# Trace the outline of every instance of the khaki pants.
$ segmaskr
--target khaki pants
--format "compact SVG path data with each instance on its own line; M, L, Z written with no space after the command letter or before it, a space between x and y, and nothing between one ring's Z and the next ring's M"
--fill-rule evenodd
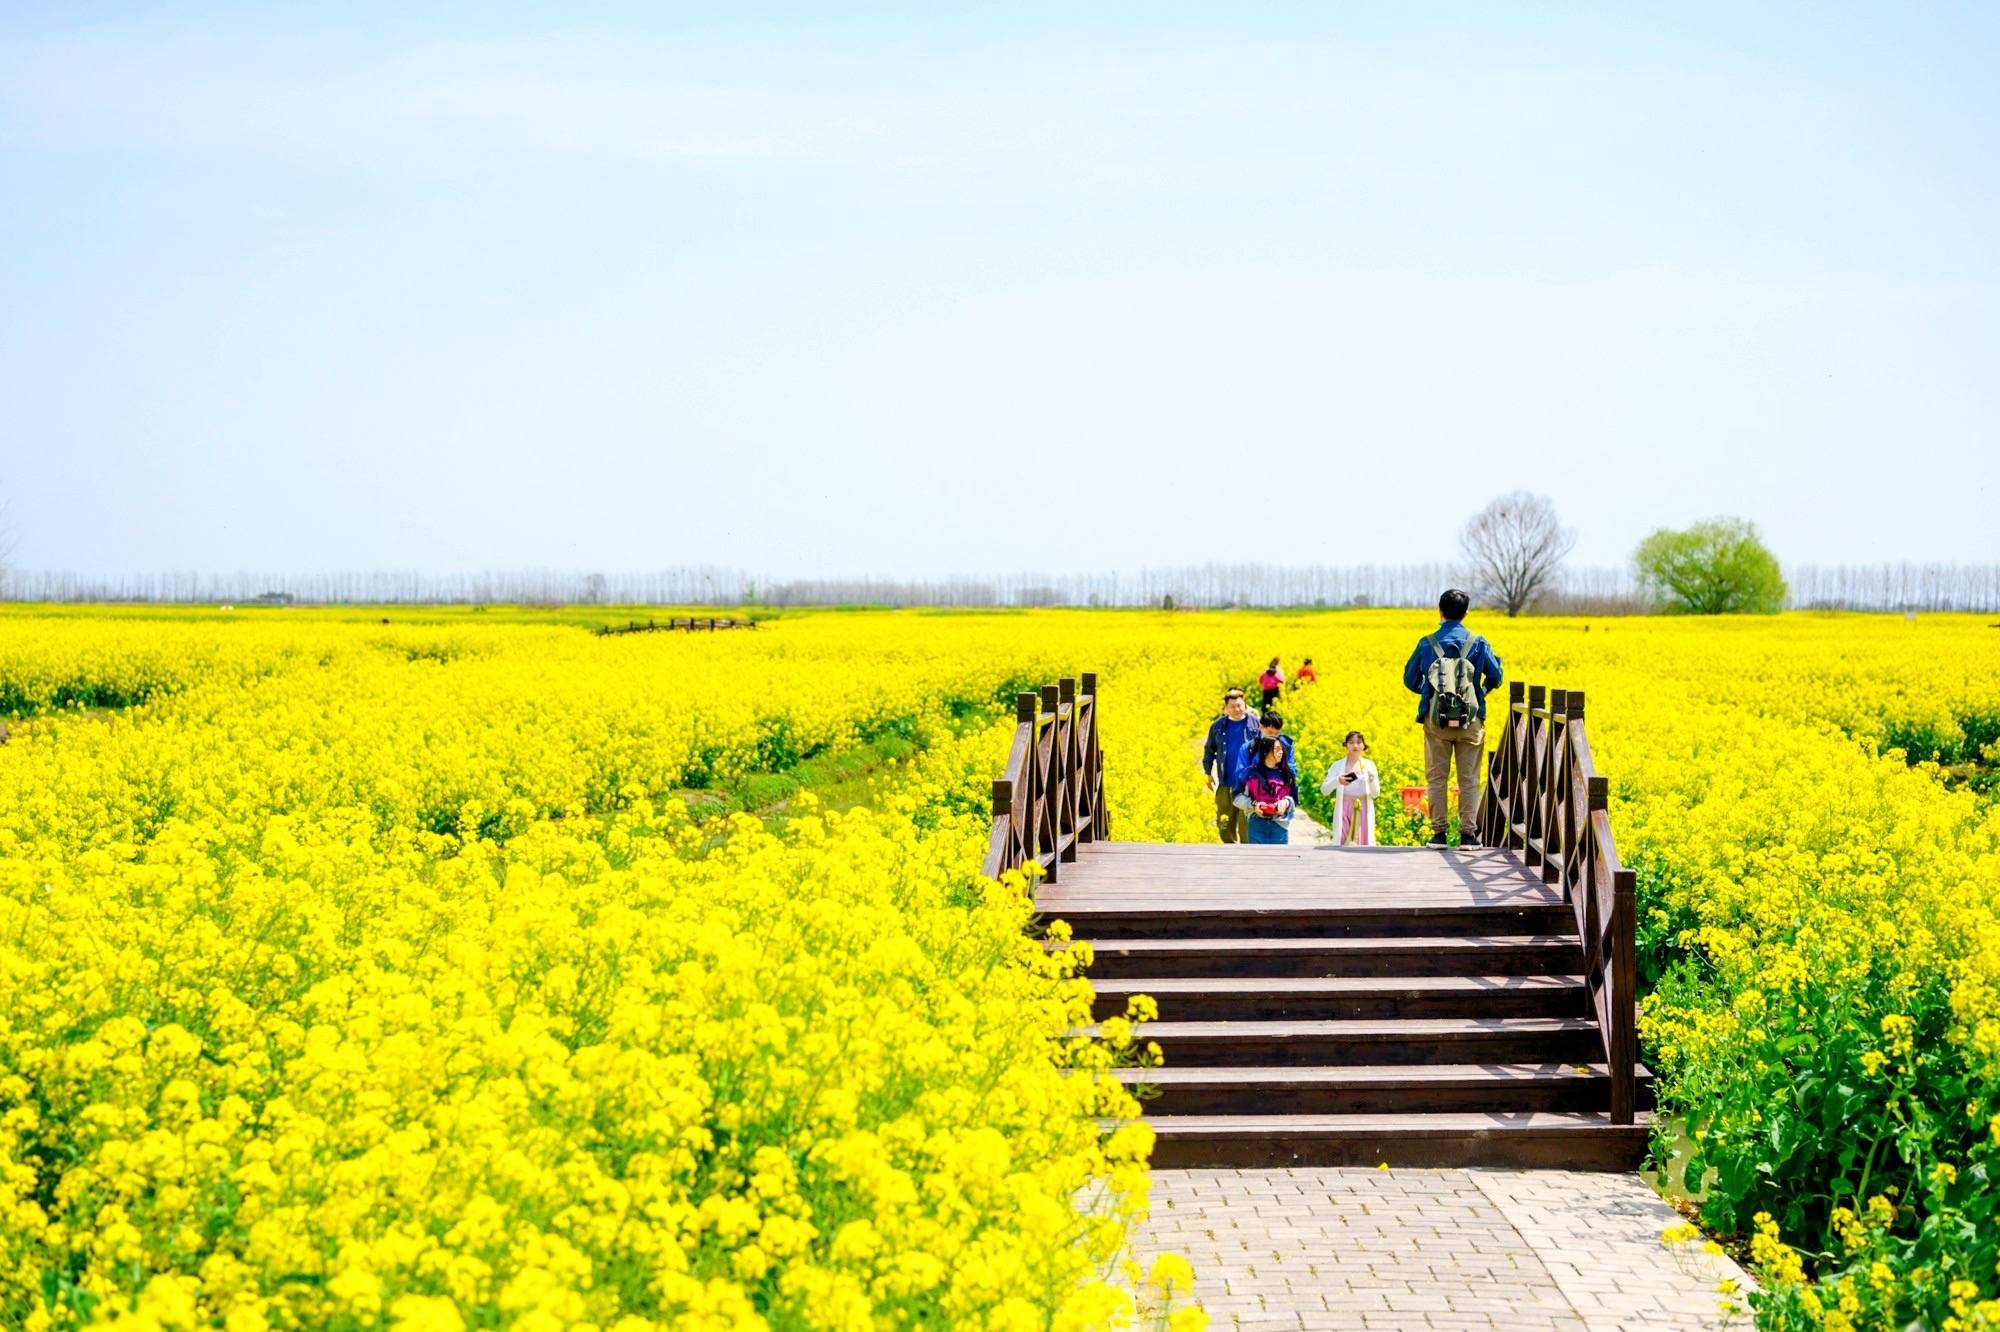
M1442 836L1450 826L1447 793L1451 769L1455 758L1457 766L1461 834L1477 836L1480 801L1481 757L1483 746L1483 722L1476 720L1466 727L1450 728L1437 725L1427 719L1424 724L1427 793L1433 833Z
M1246 842L1247 838L1247 812L1233 804L1236 790L1219 784L1214 792L1216 821L1216 827L1221 840L1225 844Z

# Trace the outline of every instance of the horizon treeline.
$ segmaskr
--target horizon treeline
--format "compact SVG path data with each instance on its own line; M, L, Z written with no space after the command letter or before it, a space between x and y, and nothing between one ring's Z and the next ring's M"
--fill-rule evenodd
M1025 573L921 579L853 577L768 579L730 568L702 566L638 573L539 571L433 574L410 571L361 571L306 574L174 572L103 577L55 571L11 570L0 577L0 599L21 602L443 604L770 606L776 608L849 605L962 608L1054 607L1291 608L1428 607L1445 587L1474 582L1465 565L1438 563L1378 564L1348 566L1211 563L1140 571L1072 574ZM1791 608L1890 611L2000 611L2000 564L1884 562L1880 564L1798 565L1784 568ZM1537 613L1643 613L1651 609L1629 569L1580 567L1564 570L1558 586L1530 608Z

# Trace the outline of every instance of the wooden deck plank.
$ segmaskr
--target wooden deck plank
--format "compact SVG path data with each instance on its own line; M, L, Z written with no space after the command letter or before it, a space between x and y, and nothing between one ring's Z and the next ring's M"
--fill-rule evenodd
M1404 1018L1396 1019L1324 1019L1155 1022L1142 1024L1137 1030L1140 1038L1155 1040L1253 1038L1259 1039L1334 1038L1346 1041L1397 1040L1413 1036L1432 1037L1500 1033L1520 1035L1561 1034L1597 1031L1595 1020L1587 1018Z
M1246 1115L1163 1115L1146 1119L1154 1133L1154 1168L1255 1168L1313 1166L1463 1167L1467 1166L1622 1171L1636 1170L1644 1158L1650 1134L1650 1115L1640 1111L1633 1124L1617 1124L1604 1112L1523 1111L1519 1112L1442 1111L1437 1113Z
M1579 974L1585 958L1575 935L1534 934L1500 935L1473 933L1462 936L1419 934L1397 937L1364 934L1345 936L1315 932L1297 936L1116 938L1094 931L1076 942L1091 948L1090 976L1107 980L1140 977L1260 977L1353 976L1404 977L1461 974ZM1073 946L1067 941L1046 940L1044 946L1056 952Z
M1234 1066L1142 1068L1122 1068L1111 1071L1116 1080L1130 1084L1167 1086L1199 1083L1240 1084L1278 1083L1355 1086L1422 1083L1443 1084L1556 1079L1565 1080L1608 1076L1604 1063L1523 1063L1411 1065L1293 1066Z
M1227 845L1215 842L1185 843L1105 841L1081 844L1077 856L1101 864L1155 860L1185 862L1208 860L1227 862L1245 856L1270 863L1297 860L1378 864L1401 860L1439 865L1520 865L1515 853L1499 848L1441 848L1410 846L1356 847L1324 844L1256 845Z
M1358 1136L1412 1137L1444 1134L1533 1132L1580 1132L1601 1131L1645 1135L1651 1116L1641 1113L1635 1125L1615 1125L1606 1112L1479 1111L1424 1114L1388 1114L1163 1116L1146 1118L1157 1134L1198 1135L1237 1135L1251 1130L1300 1135L1330 1133Z
M1093 1012L1099 1019L1119 1015L1141 994L1154 1000L1157 1020L1358 1020L1424 1016L1555 1017L1585 1014L1590 997L1580 974L1522 974L1421 976L1219 977L1137 977L1094 980Z
M1580 975L1533 974L1492 976L1393 977L1215 978L1141 977L1095 980L1092 987L1100 996L1138 994L1161 996L1204 994L1307 994L1446 993L1473 996L1501 991L1528 990L1580 990L1585 982Z
M1517 936L1412 936L1388 938L1335 936L1320 938L1293 936L1270 938L1146 938L1097 941L1050 942L1048 948L1058 951L1083 942L1089 942L1100 959L1107 954L1126 956L1179 956L1191 953L1217 953L1240 957L1308 953L1378 953L1384 951L1408 951L1488 953L1496 949L1531 950L1556 954L1577 948L1576 936L1522 934Z
M1082 917L1093 913L1147 911L1270 913L1280 911L1303 912L1421 912L1541 909L1567 906L1556 891L1484 897L1403 894L1392 888L1369 892L1329 888L1318 890L1259 891L1255 885L1246 885L1240 892L1206 886L1178 891L1168 888L1103 891L1091 887L1037 896L1036 911L1045 916Z
M1161 848L1176 854L1163 854L1157 849L1134 854L1124 849L1138 844L1097 843L1080 846L1075 863L1088 862L1096 873L1137 872L1177 867L1224 867L1279 871L1289 867L1312 866L1317 873L1352 873L1373 870L1448 875L1471 874L1510 874L1534 876L1513 853L1495 849L1458 850L1429 848L1325 848L1295 851L1284 848L1245 846L1196 847L1163 843Z
M1108 858L1126 858L1148 856L1182 857L1189 854L1225 857L1246 853L1274 856L1337 856L1371 858L1390 856L1436 857L1441 854L1452 857L1479 858L1508 855L1503 849L1486 847L1440 849L1415 846L1380 846L1368 847L1299 842L1272 845L1225 844L1215 841L1187 843L1108 840L1085 844L1083 853Z
M1079 845L1078 858L1100 866L1137 865L1149 862L1198 863L1254 863L1268 865L1308 862L1318 865L1379 866L1397 863L1430 865L1450 870L1465 868L1522 869L1517 854L1500 848L1441 848L1410 846L1362 847L1328 845L1226 845L1218 843L1151 843L1107 841Z
M1067 876L1058 884L1044 885L1037 895L1037 904L1053 910L1073 902L1207 895L1246 903L1277 899L1310 901L1331 900L1373 901L1388 905L1409 901L1456 902L1466 904L1503 901L1556 902L1563 900L1558 886L1525 881L1448 884L1392 878L1230 877L1220 874L1162 877L1121 881L1092 876L1084 883Z
M1327 1065L1237 1064L1118 1069L1113 1076L1142 1098L1147 1116L1414 1114L1461 1112L1531 1113L1603 1110L1609 1101L1610 1072L1602 1062L1535 1060ZM1636 1092L1642 1109L1652 1106L1652 1079L1642 1074Z
M1116 1080L1129 1084L1166 1086L1196 1084L1261 1084L1359 1086L1386 1084L1480 1084L1498 1081L1577 1080L1609 1077L1608 1066L1601 1062L1544 1062L1538 1063L1446 1064L1429 1065L1229 1066L1121 1068L1110 1071ZM1642 1066L1636 1071L1641 1081L1651 1081L1651 1071Z
M1046 915L1141 909L1168 909L1186 912L1391 909L1428 910L1561 905L1563 895L1505 851L1440 852L1422 848L1260 848L1111 842L1084 846L1056 884L1044 884L1036 894L1037 910Z

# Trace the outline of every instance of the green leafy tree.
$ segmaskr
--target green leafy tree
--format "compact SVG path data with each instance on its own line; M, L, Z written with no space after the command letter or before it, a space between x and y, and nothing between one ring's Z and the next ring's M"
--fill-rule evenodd
M1786 603L1787 587L1777 559L1762 542L1753 522L1732 518L1717 518L1698 523L1684 531L1657 529L1641 543L1634 555L1635 572L1642 591L1670 611L1690 614L1777 613Z

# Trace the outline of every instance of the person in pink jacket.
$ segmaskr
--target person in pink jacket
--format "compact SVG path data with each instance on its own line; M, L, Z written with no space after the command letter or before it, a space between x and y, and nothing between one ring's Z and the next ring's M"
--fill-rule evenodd
M1269 709L1282 691L1285 684L1285 676L1278 657L1274 657L1259 677L1259 685L1262 692L1261 708Z

